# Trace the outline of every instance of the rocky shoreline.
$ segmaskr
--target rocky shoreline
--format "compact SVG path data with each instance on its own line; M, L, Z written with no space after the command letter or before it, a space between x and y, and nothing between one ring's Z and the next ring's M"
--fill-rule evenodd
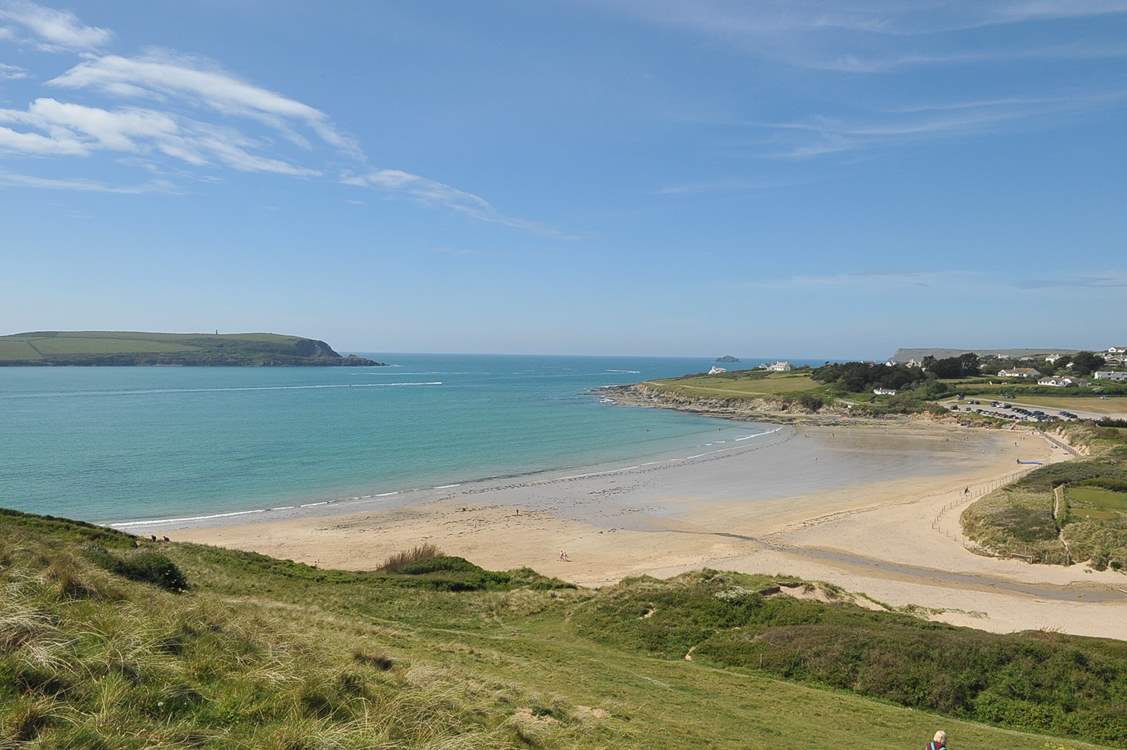
M634 384L605 386L597 390L599 395L618 405L664 408L736 420L796 424L836 425L886 423L890 421L910 421L914 417L907 415L897 415L885 417L858 416L845 406L828 404L815 411L808 409L796 401L765 398L692 397L658 388L643 382Z

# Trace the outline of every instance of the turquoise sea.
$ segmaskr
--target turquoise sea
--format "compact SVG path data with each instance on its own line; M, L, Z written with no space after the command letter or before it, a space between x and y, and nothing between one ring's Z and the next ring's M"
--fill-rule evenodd
M0 368L0 506L100 522L188 517L394 491L628 459L699 444L725 431L747 429L729 422L661 410L618 407L604 403L591 390L599 386L704 371L712 364L708 359L388 354L367 354L392 366L367 368Z

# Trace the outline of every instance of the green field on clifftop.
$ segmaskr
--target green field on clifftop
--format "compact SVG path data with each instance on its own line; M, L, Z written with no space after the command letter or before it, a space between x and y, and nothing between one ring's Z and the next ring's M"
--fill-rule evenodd
M262 333L221 334L183 334L99 331L63 332L47 331L0 336L0 365L294 365L373 364L368 360L341 357L325 342L296 336Z

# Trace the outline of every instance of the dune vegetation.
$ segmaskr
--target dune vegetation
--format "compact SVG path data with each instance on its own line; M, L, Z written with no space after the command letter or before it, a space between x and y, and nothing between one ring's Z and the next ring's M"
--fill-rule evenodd
M1015 483L999 489L969 506L961 517L964 531L982 551L996 556L1021 558L1030 562L1065 565L1085 562L1098 569L1110 568L1127 572L1127 435L1123 429L1076 424L1066 427L1073 442L1087 446L1090 453L1088 457L1041 467Z
M966 748L1028 747L1050 749L1122 746L1127 742L1127 644L1055 634L993 635L858 607L846 593L789 579L703 571L665 581L637 578L603 590L583 590L525 569L497 573L423 547L390 561L384 570L365 573L325 570L253 554L185 544L150 542L95 526L5 511L0 523L0 747L77 748L586 748L631 747L803 748L849 744L875 748L911 747L942 725Z

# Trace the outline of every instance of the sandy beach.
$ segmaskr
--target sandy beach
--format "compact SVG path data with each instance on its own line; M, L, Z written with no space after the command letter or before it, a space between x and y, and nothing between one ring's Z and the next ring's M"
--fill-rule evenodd
M744 443L709 447L697 454L562 474L434 488L396 506L346 505L290 517L222 519L185 526L136 527L130 531L166 534L173 539L251 550L326 567L374 569L390 554L426 541L493 570L524 566L586 586L606 586L628 576L647 574L663 577L705 567L747 572L784 573L835 584L892 608L920 607L933 619L997 632L1036 629L1127 639L1127 575L1078 567L1040 566L979 556L965 548L957 517L967 504L1033 467L1017 460L1057 461L1070 457L1067 450L1029 432L972 430L922 422L845 427L788 426Z

